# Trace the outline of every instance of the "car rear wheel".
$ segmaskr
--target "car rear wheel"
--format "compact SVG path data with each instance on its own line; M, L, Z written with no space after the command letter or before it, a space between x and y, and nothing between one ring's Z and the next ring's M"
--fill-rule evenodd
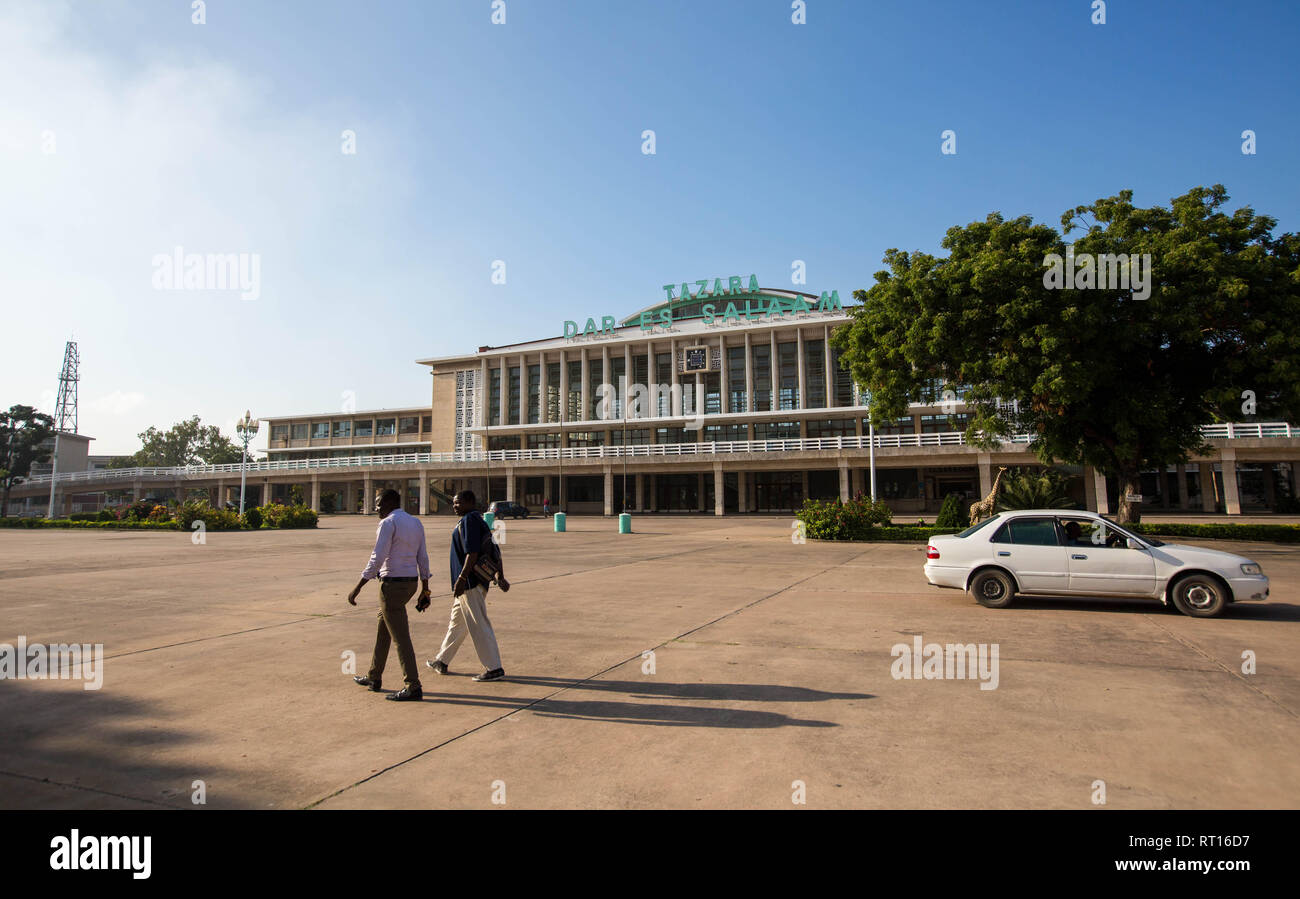
M1218 580L1208 575L1200 574L1191 574L1181 578L1170 587L1174 606L1183 614L1194 617L1214 617L1219 615L1227 605L1227 592Z
M977 573L970 583L969 592L976 601L988 608L1004 608L1012 604L1015 594L1015 583L1006 572L995 569L988 569Z

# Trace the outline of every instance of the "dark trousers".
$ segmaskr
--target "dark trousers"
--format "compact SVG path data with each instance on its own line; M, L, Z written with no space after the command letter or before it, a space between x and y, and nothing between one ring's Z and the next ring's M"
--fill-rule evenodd
M376 639L369 674L370 679L377 681L381 679L387 660L391 643L396 642L398 656L405 684L412 689L421 689L415 651L410 634L406 605L416 593L418 585L416 581L401 582L381 582L381 598Z

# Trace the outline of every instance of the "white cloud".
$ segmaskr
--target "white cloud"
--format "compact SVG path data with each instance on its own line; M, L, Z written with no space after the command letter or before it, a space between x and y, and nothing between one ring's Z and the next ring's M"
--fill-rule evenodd
M122 415L138 407L144 403L146 397L140 392L123 392L118 389L110 393L81 404L82 408L92 412L106 416L115 416Z

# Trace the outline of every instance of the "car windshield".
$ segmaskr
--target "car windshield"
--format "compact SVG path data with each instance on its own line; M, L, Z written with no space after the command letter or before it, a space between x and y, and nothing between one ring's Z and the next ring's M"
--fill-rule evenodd
M954 535L960 538L964 538L999 520L999 515L983 520L976 524Z
M1153 537L1145 535L1138 536L1116 524L1108 518L1102 517L1111 528L1118 532L1126 537L1138 539L1150 546L1156 547L1166 545L1162 542Z

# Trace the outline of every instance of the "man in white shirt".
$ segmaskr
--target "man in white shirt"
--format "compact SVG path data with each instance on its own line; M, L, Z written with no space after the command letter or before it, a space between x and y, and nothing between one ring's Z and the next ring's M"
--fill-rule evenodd
M387 694L386 699L397 701L417 701L423 699L415 653L410 635L406 605L415 593L417 574L422 583L422 592L415 608L421 613L430 605L429 566L424 531L421 522L402 510L400 493L391 489L384 492L376 507L381 520L377 529L375 547L358 583L347 597L349 603L355 606L357 596L368 581L378 576L381 581L381 600L378 629L370 668L367 675L354 677L355 682L376 692L381 691L381 680L391 643L396 643L405 685L400 692Z

